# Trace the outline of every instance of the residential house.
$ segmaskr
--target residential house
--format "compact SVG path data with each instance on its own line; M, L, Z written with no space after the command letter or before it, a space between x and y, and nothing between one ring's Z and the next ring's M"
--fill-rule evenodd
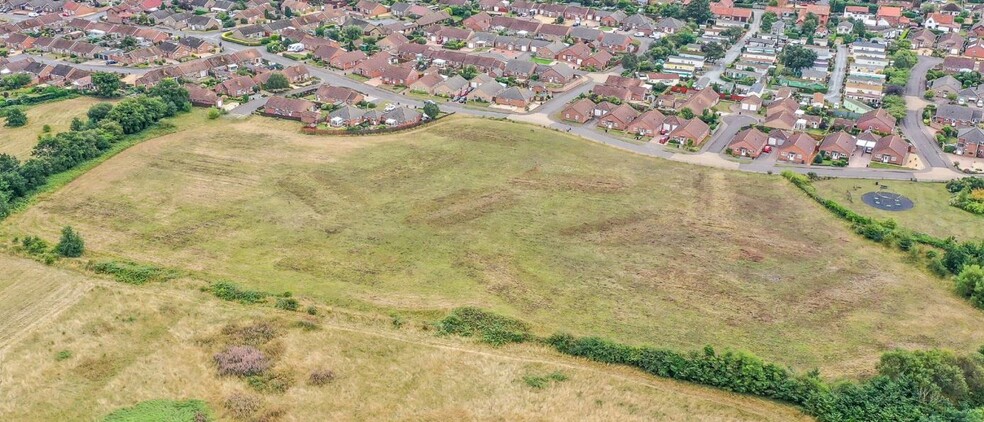
M804 132L795 132L787 137L787 138L778 148L778 160L801 164L807 164L812 162L816 152L817 141Z
M710 135L710 129L708 125L696 117L691 119L682 121L676 128L669 132L669 141L678 143L682 145L689 145L698 146Z
M603 116L598 121L597 126L608 129L623 130L640 114L633 108L625 103L617 107L610 112Z
M880 138L875 145L872 151L872 161L890 164L901 165L905 165L910 149L910 145L900 136L892 134Z
M445 97L455 97L466 94L469 88L469 82L460 75L454 75L436 84L433 89L432 93L435 95Z
M219 94L234 97L239 97L253 93L259 88L254 79L248 76L235 76L215 86L215 92Z
M924 26L928 28L946 33L953 32L958 32L960 28L960 24L957 24L954 20L954 16L940 13L930 13L924 22Z
M955 154L980 158L984 156L984 130L975 126L973 127L962 128L958 130L957 142Z
M748 128L737 133L732 139L727 148L734 155L743 157L756 158L761 154L768 143L768 135L755 128Z
M320 120L320 112L317 104L311 101L302 99L274 96L269 98L264 106L263 111L265 115L294 120L298 120L308 125L313 126Z
M493 99L493 102L500 105L505 105L520 108L525 108L529 106L534 97L533 92L529 89L517 87L510 87L495 95Z
M856 139L851 135L843 131L839 131L827 135L820 144L819 150L832 160L849 159L853 153L856 147Z
M654 109L644 112L635 118L632 122L628 124L625 130L630 133L635 134L640 136L651 137L655 136L661 129L666 116L657 110Z
M315 100L321 103L337 105L342 104L354 105L365 100L363 94L353 89L345 87L325 85L320 85L315 93Z
M935 123L942 125L948 125L956 127L970 127L975 126L981 122L982 114L981 110L957 105L946 104L938 106L933 119Z
M584 123L593 117L593 111L596 104L587 98L583 98L570 104L561 111L562 120L571 121L578 123Z
M855 126L860 130L865 131L872 131L887 134L892 132L896 123L896 119L892 116L884 109L879 108L866 113L859 118Z
M356 50L358 51L344 52L336 55L328 61L332 67L343 70L350 70L367 58L366 53Z

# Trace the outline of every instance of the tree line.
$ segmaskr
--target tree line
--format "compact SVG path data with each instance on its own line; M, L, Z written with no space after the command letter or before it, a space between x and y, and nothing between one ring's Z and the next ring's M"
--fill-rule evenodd
M7 216L13 204L29 195L47 182L48 177L71 169L103 154L127 135L139 133L165 118L191 109L188 92L175 81L168 79L143 93L124 99L115 105L100 102L89 109L85 120L78 118L73 120L70 131L53 134L42 134L37 145L33 149L31 158L23 162L8 154L0 154L0 218Z
M604 363L633 366L655 376L692 382L742 394L748 394L793 404L822 422L859 421L949 421L984 422L984 348L975 354L959 355L944 350L912 351L895 350L882 355L874 377L861 381L830 382L822 378L817 370L799 374L777 364L766 362L750 353L729 351L720 353L708 345L701 351L683 352L647 346L631 346L595 337L577 337L560 333L543 339L531 334L529 326L523 322L474 308L458 308L436 325L440 334L472 337L496 346L512 343L536 342L550 346L561 353Z

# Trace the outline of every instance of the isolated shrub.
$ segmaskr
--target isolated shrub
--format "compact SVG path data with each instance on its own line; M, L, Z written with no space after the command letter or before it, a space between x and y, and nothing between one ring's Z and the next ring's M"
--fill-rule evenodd
M299 304L297 300L293 298L278 298L275 306L276 308L291 311L297 311L299 307Z
M335 377L334 371L327 369L320 369L312 372L309 376L308 380L308 384L316 386L320 386L325 385L333 381Z
M318 312L316 307L312 305L313 306L308 306L306 309L306 313L310 315L317 315Z
M223 402L223 406L234 418L244 420L250 418L262 408L262 400L255 396L243 393L233 393Z
M267 294L262 292L243 289L234 283L224 281L213 283L210 290L216 297L225 300L239 302L245 304L257 303L264 300Z
M39 256L44 254L48 252L49 246L47 242L40 238L35 236L28 236L23 238L21 242L21 246L25 252L31 255Z
M55 357L56 361L63 361L68 359L72 357L72 352L69 350L62 350L57 353L56 353Z
M82 255L84 251L84 242L80 235L70 226L63 227L61 238L59 242L56 246L55 250L60 256L67 257L78 257Z
M251 376L255 376L261 374L269 368L270 363L266 356L259 350L251 346L231 346L224 351L215 355L214 359L218 367L220 375Z
M567 375L559 371L543 376L535 375L527 375L523 377L524 383L528 386L535 389L542 389L553 383L565 381L568 379Z
M247 384L256 391L264 393L284 393L292 386L294 381L292 375L286 371L271 371L247 377Z
M207 117L209 120L214 120L220 117L222 113L218 108L210 108L208 112Z
M6 112L6 121L5 126L10 127L21 127L26 125L28 121L26 114L18 108L13 108Z

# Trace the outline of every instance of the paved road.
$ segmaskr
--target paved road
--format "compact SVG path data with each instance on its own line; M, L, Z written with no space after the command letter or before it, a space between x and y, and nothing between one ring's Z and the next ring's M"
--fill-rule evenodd
M713 83L724 84L725 82L720 77L725 67L736 60L740 55L749 38L750 38L759 31L763 10L753 10L754 21L746 32L744 36L728 49L723 59L719 60L719 64L715 65L712 69L706 72L698 81L698 87L704 87Z
M836 106L841 100L841 94L843 90L847 64L847 58L848 48L842 44L838 44L836 52L834 70L830 77L828 91L826 95L826 100Z
M915 145L926 166L941 168L952 168L952 163L950 159L946 158L933 137L923 123L922 118L922 108L914 106L923 102L921 95L925 91L926 83L926 75L929 69L941 63L941 59L923 56L919 56L919 60L912 70L905 92L909 109L902 121L902 131Z

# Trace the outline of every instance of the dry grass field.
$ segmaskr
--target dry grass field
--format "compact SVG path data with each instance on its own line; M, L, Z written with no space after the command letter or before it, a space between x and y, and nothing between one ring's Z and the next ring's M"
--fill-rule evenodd
M206 401L221 420L232 420L238 415L225 408L224 402L235 394L251 396L261 407L250 416L259 420L311 421L322 420L523 420L535 415L549 415L549 419L610 420L790 421L807 419L791 407L678 382L656 379L635 371L608 367L561 356L533 346L515 346L493 349L455 338L439 337L415 324L396 329L388 319L323 309L315 316L220 301L194 289L195 281L132 286L101 279L92 279L27 260L2 256L0 263L16 270L6 285L36 284L41 278L54 286L94 286L74 307L36 326L30 335L15 343L0 360L0 421L99 420L113 410L153 399L200 399ZM239 378L218 376L211 357L231 338L243 338L228 328L261 326L273 328L268 350L277 350L274 369L293 384L285 393L257 393ZM568 378L539 389L530 387L523 378L560 372ZM306 381L311 371L329 369L336 375L328 385L312 386ZM22 296L37 310L48 304ZM8 302L0 300L0 315L6 315Z
M748 350L802 372L819 366L825 375L854 377L871 373L881 352L894 348L942 347L971 352L984 343L984 315L954 295L948 285L905 263L905 256L865 241L780 178L717 170L639 157L529 125L455 117L419 130L378 137L309 137L296 133L296 123L259 118L205 122L200 111L178 125L195 128L141 143L89 172L26 211L7 219L0 230L5 238L33 233L55 241L61 226L72 224L85 236L91 257L117 257L190 271L203 280L227 279L266 292L287 292L332 306L378 313L398 312L417 321L434 321L456 306L473 305L529 321L541 335L560 331L683 350L710 345Z
M85 119L87 110L93 105L104 101L89 97L80 97L78 98L46 103L26 108L25 113L28 117L28 124L22 127L14 128L4 127L0 128L0 152L13 155L22 161L30 158L33 147L37 144L37 136L41 134L44 125L49 125L54 133L68 130L72 119L76 117Z
M874 181L864 181L841 179L814 182L819 193L861 214L881 219L890 218L898 222L901 226L943 238L954 236L959 240L977 240L984 239L984 228L981 217L949 205L951 195L943 183L924 183L897 181L878 182L888 188L884 190L901 194L911 199L914 203L914 207L906 211L882 211L866 205L861 198L864 193L883 189L874 185Z

